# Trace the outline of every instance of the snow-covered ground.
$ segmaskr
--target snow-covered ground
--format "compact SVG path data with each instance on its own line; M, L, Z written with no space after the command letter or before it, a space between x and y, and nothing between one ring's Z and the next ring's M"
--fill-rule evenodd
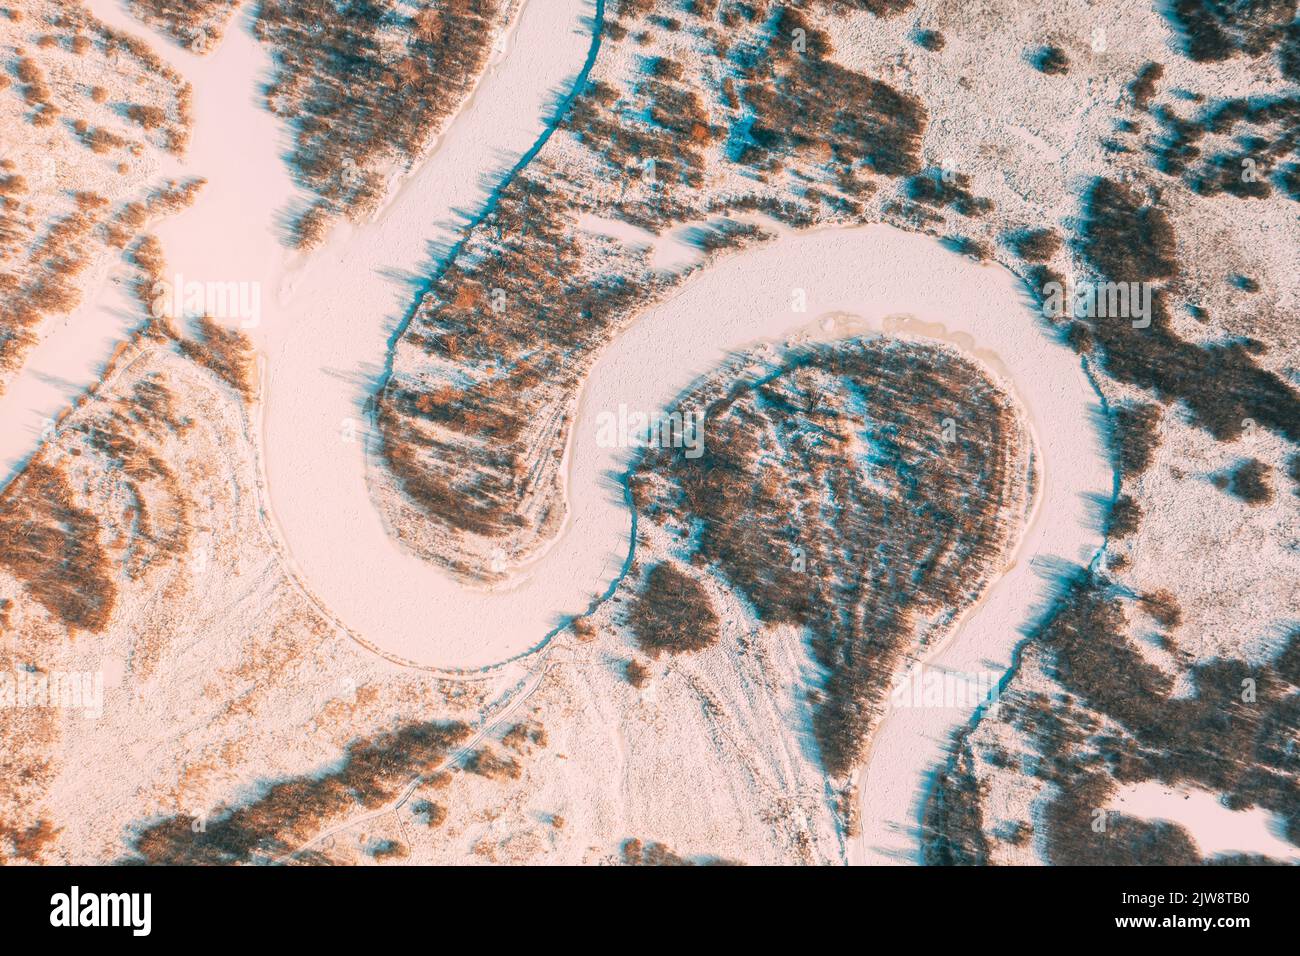
M607 490L588 501L604 474L618 469L625 454L595 447L596 417L602 410L660 408L734 350L764 340L824 339L878 331L945 340L977 357L1012 390L1029 413L1039 457L1037 504L1012 566L950 639L927 658L925 665L967 674L1006 671L1023 627L1045 599L1049 581L1037 560L1053 557L1085 563L1100 543L1088 496L1110 494L1112 473L1091 415L1097 400L1073 352L1051 342L1022 298L1013 277L998 266L982 266L949 251L930 238L882 225L782 235L775 243L728 260L689 282L678 296L642 317L601 357L586 385L571 454L569 496L572 512L613 526L619 514L626 535L626 508ZM968 708L906 707L891 710L880 725L861 779L862 834L853 854L863 862L915 861L919 848L919 811L930 772L944 761L952 733L972 716ZM797 289L807 295L807 314L790 311Z
M596 447L596 418L620 406L650 411L661 408L733 351L764 339L782 340L803 325L826 337L879 327L883 317L898 313L967 333L1000 356L1037 420L1049 421L1058 446L1101 467L1085 414L1090 395L1070 352L1050 346L1026 310L1008 273L967 262L930 239L882 227L783 236L776 244L734 258L692 279L680 294L641 318L601 359L585 389L568 453L568 519L558 538L536 559L493 590L470 590L402 549L385 527L366 489L366 401L375 387L393 329L413 297L412 281L428 272L431 246L454 242L463 213L479 208L499 171L523 154L543 130L553 99L575 76L589 48L588 3L572 0L563 8L527 4L475 93L416 172L400 186L374 222L337 228L323 248L307 254L289 252L282 243L284 219L297 195L283 158L288 143L280 123L263 108L259 87L269 78L270 59L251 34L248 11L242 12L215 53L205 58L161 42L154 44L195 87L193 145L179 172L209 179L193 208L155 229L166 250L168 273L188 280L255 283L260 291L260 321L249 330L263 358L263 452L271 515L304 582L343 623L389 653L420 663L463 669L491 664L534 648L566 615L580 612L606 588L626 555L630 517L611 475L622 471L631 449ZM93 0L91 10L112 26L141 33L116 0ZM816 319L829 312L848 312L866 321L822 331ZM792 311L794 289L806 292L808 313ZM1068 472L1090 490L1086 468L1069 467ZM1075 499L1067 513L1081 519L1083 502ZM1077 557L1074 541L1053 551Z
M1091 418L1095 398L1073 352L1050 341L1007 271L956 255L928 237L879 226L782 234L775 242L723 260L689 280L673 297L643 315L602 354L586 384L566 455L568 518L552 545L497 588L472 590L404 551L388 533L368 491L365 402L374 391L394 328L431 264L430 246L452 243L466 214L480 207L499 172L515 162L542 132L555 94L573 80L589 48L591 5L583 0L526 4L503 50L437 146L369 224L338 227L323 247L304 255L283 246L283 223L296 192L282 158L288 145L281 124L261 107L260 86L268 77L269 59L250 34L243 10L218 51L206 59L169 47L159 51L195 84L193 147L178 171L210 180L193 208L155 230L167 252L168 272L199 280L258 283L261 321L250 330L262 359L261 445L270 516L303 582L339 621L383 651L422 664L472 670L535 648L565 616L580 612L609 585L627 554L630 517L614 475L624 471L632 449L598 447L598 419L619 409L657 411L729 356L749 346L880 332L942 339L969 350L1014 391L1030 414L1040 457L1038 503L1015 563L928 664L965 671L1006 670L1022 627L1046 592L1034 558L1086 559L1099 543L1086 496L1109 494L1112 475ZM880 863L916 859L918 806L929 774L943 759L951 732L971 716L962 709L910 708L886 716L862 774L863 833L853 855ZM112 26L144 34L114 0L92 0L91 9Z
M100 378L115 348L139 324L138 305L113 273L123 271L105 257L94 266L82 304L68 314L52 317L40 325L41 341L27 354L24 365L0 397L0 488L19 473L40 444L51 435L59 415Z
M52 433L57 418L101 376L117 345L141 322L139 307L121 280L128 271L116 249L100 247L101 254L91 256L87 270L74 284L81 292L80 304L69 313L49 315L33 329L39 341L25 356L22 367L0 390L0 488L19 472L39 445ZM147 190L187 173L173 155L149 145L136 152L89 157L80 142L60 135L39 135L16 118L7 117L0 122L0 159L17 160L17 168L37 189L25 198L41 211L39 192L85 190L115 203L143 199ZM85 58L91 61L75 85L54 71L49 74L65 96L80 100L87 85L102 83L108 94L98 109L107 111L113 102L148 102L149 88L169 89L168 77L152 77L156 82L141 88L143 64L122 59L108 60L92 52ZM114 1L97 0L89 5L109 26L140 29ZM16 19L20 11L14 11L9 26L24 32L36 12L32 9L24 22ZM130 167L129 174L117 171L119 161ZM79 101L77 110L89 109Z
M1300 850L1284 838L1284 821L1277 815L1259 807L1235 811L1225 806L1215 794L1202 789L1170 787L1153 780L1124 786L1115 794L1108 807L1113 811L1148 821L1166 821L1182 826L1193 839L1203 856L1240 853L1265 855L1273 859L1300 863Z

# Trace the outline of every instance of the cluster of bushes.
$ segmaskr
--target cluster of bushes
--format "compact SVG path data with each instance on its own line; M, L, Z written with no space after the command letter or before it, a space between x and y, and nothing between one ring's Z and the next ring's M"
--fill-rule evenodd
M1166 589L1162 589L1145 594L1139 599L1139 603L1143 610L1150 615L1167 631L1175 630L1182 621L1182 609L1174 594Z
M592 82L574 102L565 125L613 174L650 182L650 193L625 196L618 205L618 215L627 221L655 231L689 216L689 205L677 196L682 189L698 189L703 183L706 148L724 132L711 124L698 90L686 84L699 82L699 77L684 81L679 64L660 58L627 102L621 102L617 91L601 81Z
M548 738L545 728L541 725L530 721L525 721L511 726L502 737L502 745L518 752L526 752L530 746L546 747Z
M950 350L902 342L868 342L845 349L809 349L757 385L707 384L689 400L705 407L710 436L704 453L694 460L673 448L648 449L631 477L639 509L651 520L680 522L699 550L691 562L714 569L749 601L762 621L806 627L827 680L812 693L814 730L824 765L833 775L845 775L859 759L899 662L923 638L918 619L960 608L980 594L1011 537L1014 505L1025 494L1022 437L1012 405L973 364ZM693 621L673 621L662 628L669 643L637 637L647 651L672 645ZM942 421L961 423L947 442Z
M385 461L407 497L429 516L455 530L492 537L506 536L524 525L519 510L535 476L528 471L528 429L551 388L575 384L614 324L645 302L646 287L612 270L592 278L583 277L583 251L572 229L572 213L563 194L523 175L502 190L491 225L475 252L449 264L422 301L404 337L442 366L454 363L458 374L434 381L393 376L378 397L378 419Z
M0 299L0 370L10 370L21 366L24 354L36 341L31 331L48 315L70 312L82 298L76 280L90 264L95 249L92 239L93 230L101 221L107 200L92 193L76 193L76 210L53 224L32 247L24 262L12 272L0 275L0 290L6 294Z
M112 217L103 226L104 239L109 246L118 249L125 249L140 230L151 218L179 211L189 206L206 183L206 178L197 177L182 181L174 181L153 191L143 200L134 200L124 203Z
M1262 55L1287 40L1294 27L1296 8L1294 0L1260 0L1256 2L1226 2L1222 0L1173 0L1161 9L1181 38L1184 55L1197 62L1216 62L1229 59L1241 53L1252 57Z
M624 841L621 849L623 865L634 866L671 866L720 865L729 866L740 865L734 861L713 857L706 857L699 863L693 860L680 856L664 844L653 841L645 842L636 838L631 838Z
M122 137L102 127L91 127L83 120L77 120L73 125L74 130L85 145L97 154L104 154L127 145L127 141Z
M122 517L125 526L118 538L128 543L123 565L128 577L139 579L152 567L175 559L187 553L192 537L192 502L176 471L163 457L159 443L169 434L183 436L192 426L192 421L180 415L170 391L156 375L136 381L128 400L116 402L90 416L78 419L69 427L84 438L86 448L100 455L104 464L120 474L127 489L127 506Z
M62 828L55 828L47 819L40 819L28 826L17 826L0 818L0 845L7 842L11 848L12 858L33 863L41 862L46 849L54 845Z
M792 7L780 8L770 40L760 56L742 48L735 57L743 102L754 118L747 132L748 143L738 157L740 162L760 168L771 162L771 155L787 155L798 151L827 150L829 163L838 169L852 169L863 163L870 171L883 176L906 176L920 171L920 143L927 115L919 99L832 62L829 38Z
M1004 240L1013 253L1026 262L1040 263L1049 260L1056 255L1062 243L1059 234L1051 228L1039 228L1037 229L1024 229L1008 234Z
M177 155L183 154L189 143L192 123L192 91L190 85L174 70L160 59L145 40L106 26L79 7L71 9L53 24L69 30L83 30L88 36L76 34L71 37L74 52L83 53L95 44L91 37L101 42L105 58L111 62L120 57L130 57L149 79L162 81L159 85L167 95L166 107L135 104L132 120L150 131L158 130L161 134L156 138L159 146ZM101 103L106 92L96 86L92 91L92 98ZM114 72L130 74L121 65Z
M136 17L168 35L198 53L204 53L214 48L221 37L231 16L239 5L239 0L129 0L130 10Z
M208 369L233 388L245 402L253 399L255 357L251 341L240 329L224 327L209 317L203 316L198 321L199 339L182 339L179 344L182 354L198 364Z
M293 853L316 836L328 822L349 813L375 809L396 798L413 777L426 777L434 773L452 749L470 735L469 728L459 722L408 723L397 730L356 741L348 745L340 766L322 774L293 777L267 786L258 796L238 806L221 809L200 825L194 816L182 813L145 827L133 841L134 855L128 863L155 865L209 865L266 862Z
M470 754L465 762L465 770L491 780L518 779L522 774L522 767L516 759L510 756L501 754L486 745Z
M36 61L29 57L21 56L17 62L15 73L22 86L22 94L25 102L36 110L31 120L36 126L50 126L60 112L53 104L51 99L52 95L43 73Z
M632 659L626 662L624 666L624 677L630 685L639 689L643 688L650 680L650 671L639 661Z
M81 295L76 281L98 252L97 239L111 248L125 249L151 217L175 211L189 205L206 180L199 178L164 185L141 201L127 201L110 218L104 218L109 201L88 191L75 193L76 211L52 224L13 270L0 274L0 373L20 368L26 353L38 340L32 330L47 316L71 311L79 304ZM0 179L0 246L7 259L17 254L24 237L33 230L30 221L11 218L10 213L18 204L14 196L26 190L25 178L16 174ZM145 280L161 278L161 252L155 242L143 242L133 255L137 264L146 270ZM148 290L137 284L137 294Z
M978 217L993 209L993 203L985 198L973 196L969 191L970 179L968 175L956 172L948 173L936 167L906 180L905 190L909 199L937 208L949 206L962 216Z
M644 844L640 839L632 838L623 842L622 855L624 864L632 866L691 866L690 861L676 854L666 845L652 841Z
M294 144L289 160L305 185L319 197L300 223L296 239L305 246L320 239L330 218L339 214L362 216L383 198L383 163L410 161L422 151L431 133L458 108L487 62L501 6L494 0L451 0L417 3L412 15L407 5L388 0L337 4L328 0L265 0L258 9L254 32L272 50L276 73L266 95L269 110L294 124Z
M0 564L22 582L28 593L58 620L74 631L100 632L107 626L118 594L114 570L100 539L100 524L94 513L76 505L71 483L62 468L46 461L40 452L0 495Z
M201 179L172 182L154 191L144 200L126 202L110 217L107 198L83 190L73 194L75 208L68 215L53 221L42 235L30 242L35 225L22 212L18 197L27 191L26 178L16 173L0 176L0 258L10 261L9 271L0 272L0 373L20 369L28 350L38 342L34 329L48 316L70 312L81 302L79 278L102 250L101 242L112 248L125 249L150 217L175 211L189 204L205 181ZM137 250L137 261L161 261L161 255L152 244ZM88 137L104 131L87 131ZM5 173L13 168L6 160Z
M1142 511L1139 505L1130 495L1122 494L1117 497L1107 514L1105 531L1108 538L1115 539L1121 539L1135 534L1140 526L1142 515Z
M413 813L423 819L426 826L432 829L442 825L448 817L448 810L444 805L425 800L420 800L412 803L411 808Z
M1114 281L1143 281L1167 278L1177 274L1176 243L1173 230L1164 211L1156 206L1143 204L1130 188L1100 177L1091 186L1084 203L1085 224L1082 231L1080 247L1083 255L1097 271Z
M1300 83L1300 16L1283 31L1277 47L1279 67L1283 75L1293 82Z
M844 13L845 8L865 11L883 19L888 19L912 8L914 0L817 0L818 5L839 15Z
M1183 400L1195 423L1220 440L1232 440L1241 433L1248 418L1294 442L1300 442L1300 393L1272 372L1256 364L1251 343L1235 342L1200 345L1182 340L1172 328L1162 290L1153 292L1150 327L1137 327L1127 318L1097 317L1090 320L1091 339L1101 347L1103 368L1116 380L1153 391L1164 401ZM1080 246L1085 260L1101 277L1114 282L1142 282L1168 278L1178 273L1173 230L1161 208L1145 204L1124 185L1102 178L1095 181L1085 199Z
M1137 478L1149 468L1160 442L1159 427L1163 416L1158 404L1137 402L1118 405L1115 409L1111 422L1110 439L1113 457L1123 477L1128 478Z
M663 562L651 568L629 611L629 624L641 650L654 658L664 651L672 654L699 651L715 644L720 636L719 621L707 591L699 581L670 562Z
M1225 489L1239 499L1251 505L1262 505L1273 501L1274 493L1270 478L1271 470L1267 465L1257 459L1252 458L1239 463L1224 480Z
M958 735L953 760L938 772L930 799L926 803L922 823L922 852L926 865L947 866L960 865L987 866L990 850L981 805L981 786L974 769L974 758L968 745L970 729L963 729Z
M1235 98L1219 101L1195 118L1181 118L1166 106L1151 111L1162 131L1149 145L1154 167L1167 175L1180 177L1197 193L1208 196L1223 194L1240 198L1268 198L1275 182L1290 197L1300 202L1300 183L1295 183L1297 164L1284 161L1300 154L1300 97L1288 95L1248 98ZM1235 134L1232 147L1207 155L1200 145L1207 133L1226 138ZM1237 131L1239 126L1248 127L1244 132Z
M1065 746L1060 737L1077 731L1079 719L1040 727L1039 752L1061 756L1046 767L1060 787L1056 807L1048 812L1052 862L1089 862L1098 854L1141 852L1146 862L1158 862L1164 855L1181 853L1176 835L1137 834L1136 848L1125 850L1124 827L1108 826L1105 843L1090 829L1092 811L1105 805L1104 789L1112 778L1128 781L1158 779L1168 785L1191 785L1224 794L1232 809L1261 806L1284 817L1287 839L1300 846L1300 785L1295 774L1295 754L1287 748L1300 700L1296 662L1300 659L1300 632L1293 633L1274 662L1260 667L1226 657L1194 665L1188 674L1195 693L1176 693L1176 680L1147 662L1130 641L1121 592L1099 575L1081 571L1074 578L1069 593L1037 637L1053 656L1055 677L1086 709L1119 723L1133 741L1104 741L1100 755L1111 765L1108 774L1090 772L1073 742ZM1249 685L1257 691L1253 700L1243 690Z
M1063 75L1069 72L1069 58L1062 49L1053 45L1045 45L1031 52L1029 58L1034 68L1047 75Z
M405 845L394 840L384 839L377 842L368 848L369 855L375 860L394 859L404 859L409 857L409 851Z
M690 192L702 186L707 149L725 139L721 160L743 166L746 178L763 182L790 166L799 182L795 201L782 200L769 191L735 197L717 205L735 209L748 202L793 225L809 225L823 209L834 215L854 216L872 187L864 172L898 175L901 167L914 172L924 116L918 102L881 84L832 63L827 36L809 25L797 11L782 7L760 31L750 26L758 18L755 10L742 17L730 5L720 13L724 23L734 14L739 41L729 46L708 26L698 32L713 44L712 55L726 58L729 75L718 84L694 73L688 76L678 62L661 57L650 62L644 79L625 97L606 83L594 81L574 103L565 125L613 175L648 182L645 189L626 191L612 206L617 217L656 231L699 214ZM797 30L803 30L804 50L793 49ZM710 18L712 11L696 11L697 15Z
M1129 85L1129 92L1136 107L1144 111L1149 108L1150 101L1156 92L1157 85L1164 75L1164 68L1162 64L1153 61L1145 64L1139 70L1134 79Z
M916 44L926 50L932 52L940 52L944 47L946 42L942 33L932 29L926 29L917 31L913 38Z

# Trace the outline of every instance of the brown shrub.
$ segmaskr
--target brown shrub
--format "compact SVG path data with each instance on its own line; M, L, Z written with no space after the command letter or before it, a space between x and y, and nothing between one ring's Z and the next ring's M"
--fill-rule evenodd
M650 676L650 672L645 666L635 659L628 660L624 667L624 675L629 684L638 689L643 688L649 682Z
M518 779L522 774L522 766L512 757L502 755L486 746L470 754L465 763L466 770L491 780Z
M158 107L147 105L132 104L127 108L126 113L129 119L146 129L151 131L162 127L166 122L166 113Z
M1251 505L1262 505L1273 501L1274 493L1270 478L1271 470L1267 465L1257 459L1252 459L1243 462L1232 471L1228 480L1227 490L1236 497Z
M1031 61L1036 69L1047 75L1063 75L1067 73L1069 68L1069 59L1063 50L1056 46L1048 45L1039 49L1032 54Z
M1131 535L1137 531L1140 525L1142 514L1141 508L1130 495L1120 495L1113 504L1108 515L1106 532L1109 537L1118 538L1123 538Z
M716 643L720 635L719 622L708 593L702 584L670 563L664 562L652 567L629 613L629 623L640 648L654 658L661 652L678 653L700 651Z
M1140 602L1142 608L1167 630L1173 630L1181 623L1182 613L1180 605L1173 593L1165 589L1161 589L1142 596Z
M548 739L545 729L542 725L531 721L526 721L512 725L502 737L502 745L518 752L525 752L530 744L545 747Z
M199 320L200 340L183 339L180 343L181 351L193 361L207 368L228 384L233 387L243 400L251 401L253 394L253 375L255 358L251 342L245 334L237 329L225 329L206 315Z
M0 818L0 841L7 841L11 844L13 857L32 863L42 862L46 849L54 844L62 828L57 828L43 818L28 827L16 827Z
M1060 248L1061 238L1055 230L1048 228L1028 229L1011 234L1008 238L1008 243L1017 256L1029 262L1044 262L1052 258Z
M413 803L411 807L413 813L424 818L425 824L430 828L435 828L442 825L446 821L448 814L447 808L440 804L425 800L420 800Z
M1141 475L1150 465L1160 440L1158 431L1162 416L1159 406L1151 403L1123 404L1116 408L1111 440L1112 448L1122 476L1126 478L1135 478Z

